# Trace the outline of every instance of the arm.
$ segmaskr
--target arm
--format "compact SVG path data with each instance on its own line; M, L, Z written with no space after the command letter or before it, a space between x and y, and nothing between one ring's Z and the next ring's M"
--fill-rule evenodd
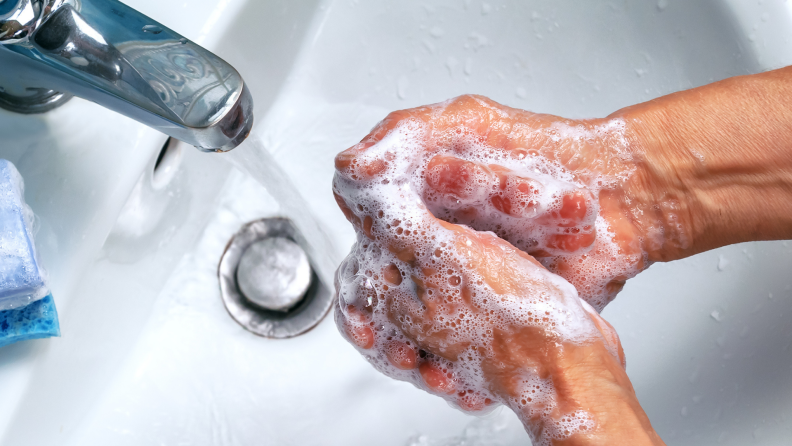
M702 87L676 93L618 111L609 118L623 118L627 123L636 152L640 155L641 174L633 178L630 195L646 209L653 207L660 210L660 215L654 214L670 234L681 234L649 251L650 260L665 261L682 258L711 249L739 242L792 238L792 100L792 66L756 75L735 77ZM644 229L652 224L648 219L635 218Z
M552 377L556 389L559 406L565 414L577 409L586 411L595 422L595 427L589 432L582 432L569 438L550 441L553 446L603 446L620 445L643 446L659 446L664 444L652 427L650 421L640 405L624 368L607 350L605 345L598 343L582 347L567 346L563 355L559 355L549 362L548 376ZM538 420L531 420L525 425L527 429L537 436L545 426Z

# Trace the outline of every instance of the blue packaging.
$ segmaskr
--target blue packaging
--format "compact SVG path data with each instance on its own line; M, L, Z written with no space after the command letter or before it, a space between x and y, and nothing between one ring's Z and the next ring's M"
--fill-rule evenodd
M12 163L6 160L0 160L0 311L22 307L47 296L49 292L46 282L46 274L37 258L33 236L33 212L24 202L24 187L22 177Z
M0 347L20 341L60 335L59 323L53 298L47 286L47 276L36 254L33 231L34 214L24 201L24 184L21 176L13 164L6 160L0 160Z

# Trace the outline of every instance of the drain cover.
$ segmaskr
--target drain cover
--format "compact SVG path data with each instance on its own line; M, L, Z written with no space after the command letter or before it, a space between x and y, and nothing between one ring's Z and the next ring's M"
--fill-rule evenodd
M305 242L289 219L281 218L269 218L248 223L231 239L221 259L218 270L222 298L229 313L244 328L258 335L273 338L286 338L296 336L309 330L319 323L328 312L332 304L332 294L313 271L305 251Z

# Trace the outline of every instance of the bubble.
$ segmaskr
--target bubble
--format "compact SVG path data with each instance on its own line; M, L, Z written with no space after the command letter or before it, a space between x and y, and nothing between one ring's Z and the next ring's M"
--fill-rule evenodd
M378 296L377 291L371 279L363 275L355 275L339 284L338 292L339 300L347 306L353 306L359 309L365 309L370 311L378 304Z

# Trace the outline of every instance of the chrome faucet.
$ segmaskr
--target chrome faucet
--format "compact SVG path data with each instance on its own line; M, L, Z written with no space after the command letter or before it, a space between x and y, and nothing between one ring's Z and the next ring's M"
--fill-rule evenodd
M0 0L0 107L23 113L41 113L62 105L74 95L97 103L208 152L228 151L239 145L248 135L253 123L251 95L241 76L235 69L215 55L155 21L116 0Z

